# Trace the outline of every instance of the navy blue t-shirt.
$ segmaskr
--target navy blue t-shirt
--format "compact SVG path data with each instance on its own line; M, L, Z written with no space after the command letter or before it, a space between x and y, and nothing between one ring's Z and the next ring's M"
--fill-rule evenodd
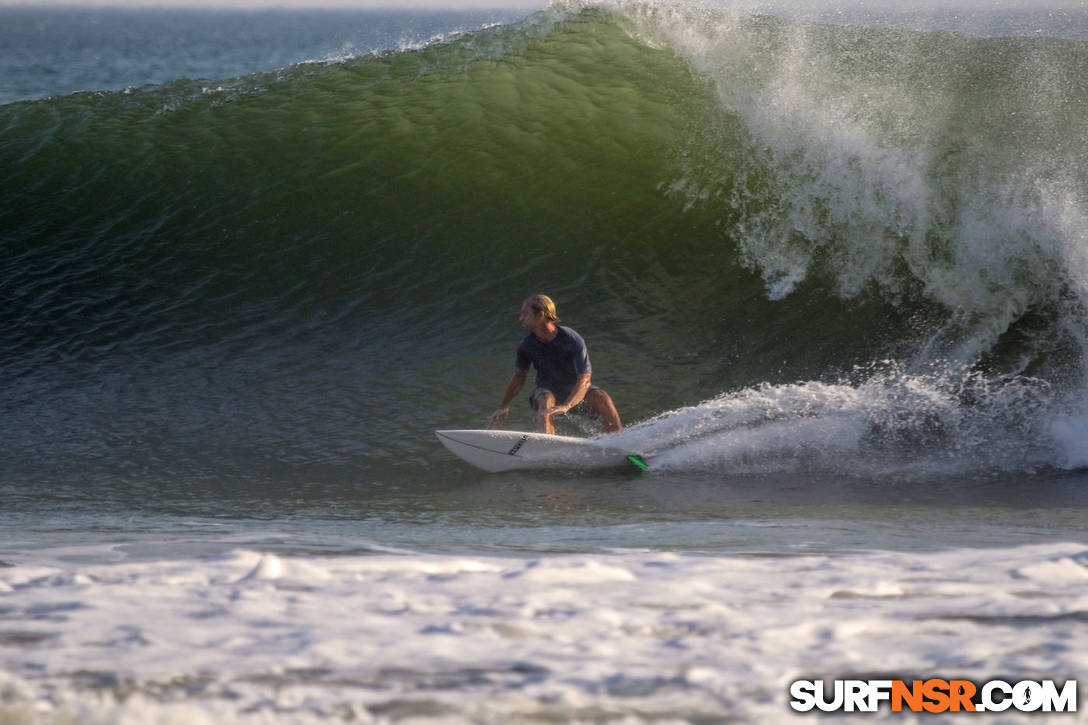
M564 326L557 326L557 335L549 342L543 342L530 332L520 343L517 350L516 367L527 372L531 365L537 369L536 386L550 389L559 401L566 400L580 376L591 373L591 366L585 341L576 331Z

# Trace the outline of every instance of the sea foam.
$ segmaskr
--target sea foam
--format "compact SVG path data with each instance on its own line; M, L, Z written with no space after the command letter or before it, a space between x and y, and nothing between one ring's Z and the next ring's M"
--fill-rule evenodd
M30 562L0 571L4 620L0 653L0 722L17 722L317 722L355 718L363 722L424 716L453 721L537 718L687 721L728 717L754 723L788 719L788 682L814 674L835 677L876 670L895 677L1070 678L1088 668L1088 633L1074 624L1088 601L1088 554L1081 545L1057 544L1009 549L782 557L708 556L630 550L601 555L462 557L427 554L304 559L243 550L205 559L105 564L72 569Z

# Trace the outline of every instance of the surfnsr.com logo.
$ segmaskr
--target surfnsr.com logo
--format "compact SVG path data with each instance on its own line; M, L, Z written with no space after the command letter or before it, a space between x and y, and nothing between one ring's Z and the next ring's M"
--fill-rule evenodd
M829 688L823 680L797 680L790 685L791 706L795 711L808 712L815 709L825 712L877 712L886 702L894 713L903 711L936 713L955 712L1003 712L1011 709L1022 712L1077 712L1077 680L1067 680L1060 687L1052 680L1009 682L994 680L979 685L967 680L950 680L932 678L924 680L835 680Z

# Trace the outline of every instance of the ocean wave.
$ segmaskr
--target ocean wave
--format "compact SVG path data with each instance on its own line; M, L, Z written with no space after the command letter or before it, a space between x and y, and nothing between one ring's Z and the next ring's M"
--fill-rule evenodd
M629 420L696 405L695 415L714 420L725 392L735 404L771 386L837 385L849 396L877 383L855 372L887 357L919 381L947 369L933 385L962 416L976 413L960 382L982 376L993 390L1039 389L1033 454L1016 458L1015 467L1078 462L1080 441L1055 454L1053 432L1083 412L1088 264L1088 182L1083 148L1088 52L1082 42L1057 38L990 37L837 24L675 3L559 3L519 24L494 27L410 49L302 65L214 84L181 81L116 93L88 93L0 107L0 231L8 257L0 269L5 374L78 402L90 380L137 379L113 404L178 436L165 411L199 390L186 436L214 416L224 385L254 371L292 370L277 392L306 421L337 401L344 369L361 369L360 416L371 418L406 400L432 400L431 418L368 433L377 449L419 452L418 429L466 416L498 383L480 366L501 356L506 309L531 290L547 289L576 317ZM439 375L431 373L433 339L454 334L462 343ZM918 402L886 400L889 417L909 417ZM290 440L297 418L259 436L260 440ZM323 350L331 370L314 364L313 350ZM262 417L243 400L243 418ZM891 437L910 439L913 422Z

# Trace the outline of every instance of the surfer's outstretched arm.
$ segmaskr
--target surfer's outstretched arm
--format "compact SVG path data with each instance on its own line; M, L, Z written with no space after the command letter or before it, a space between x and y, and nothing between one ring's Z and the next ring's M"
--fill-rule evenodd
M488 417L487 427L490 429L497 429L501 428L505 425L509 412L510 405L520 391L523 387L526 380L528 371L516 368L507 385L505 393L499 408Z

